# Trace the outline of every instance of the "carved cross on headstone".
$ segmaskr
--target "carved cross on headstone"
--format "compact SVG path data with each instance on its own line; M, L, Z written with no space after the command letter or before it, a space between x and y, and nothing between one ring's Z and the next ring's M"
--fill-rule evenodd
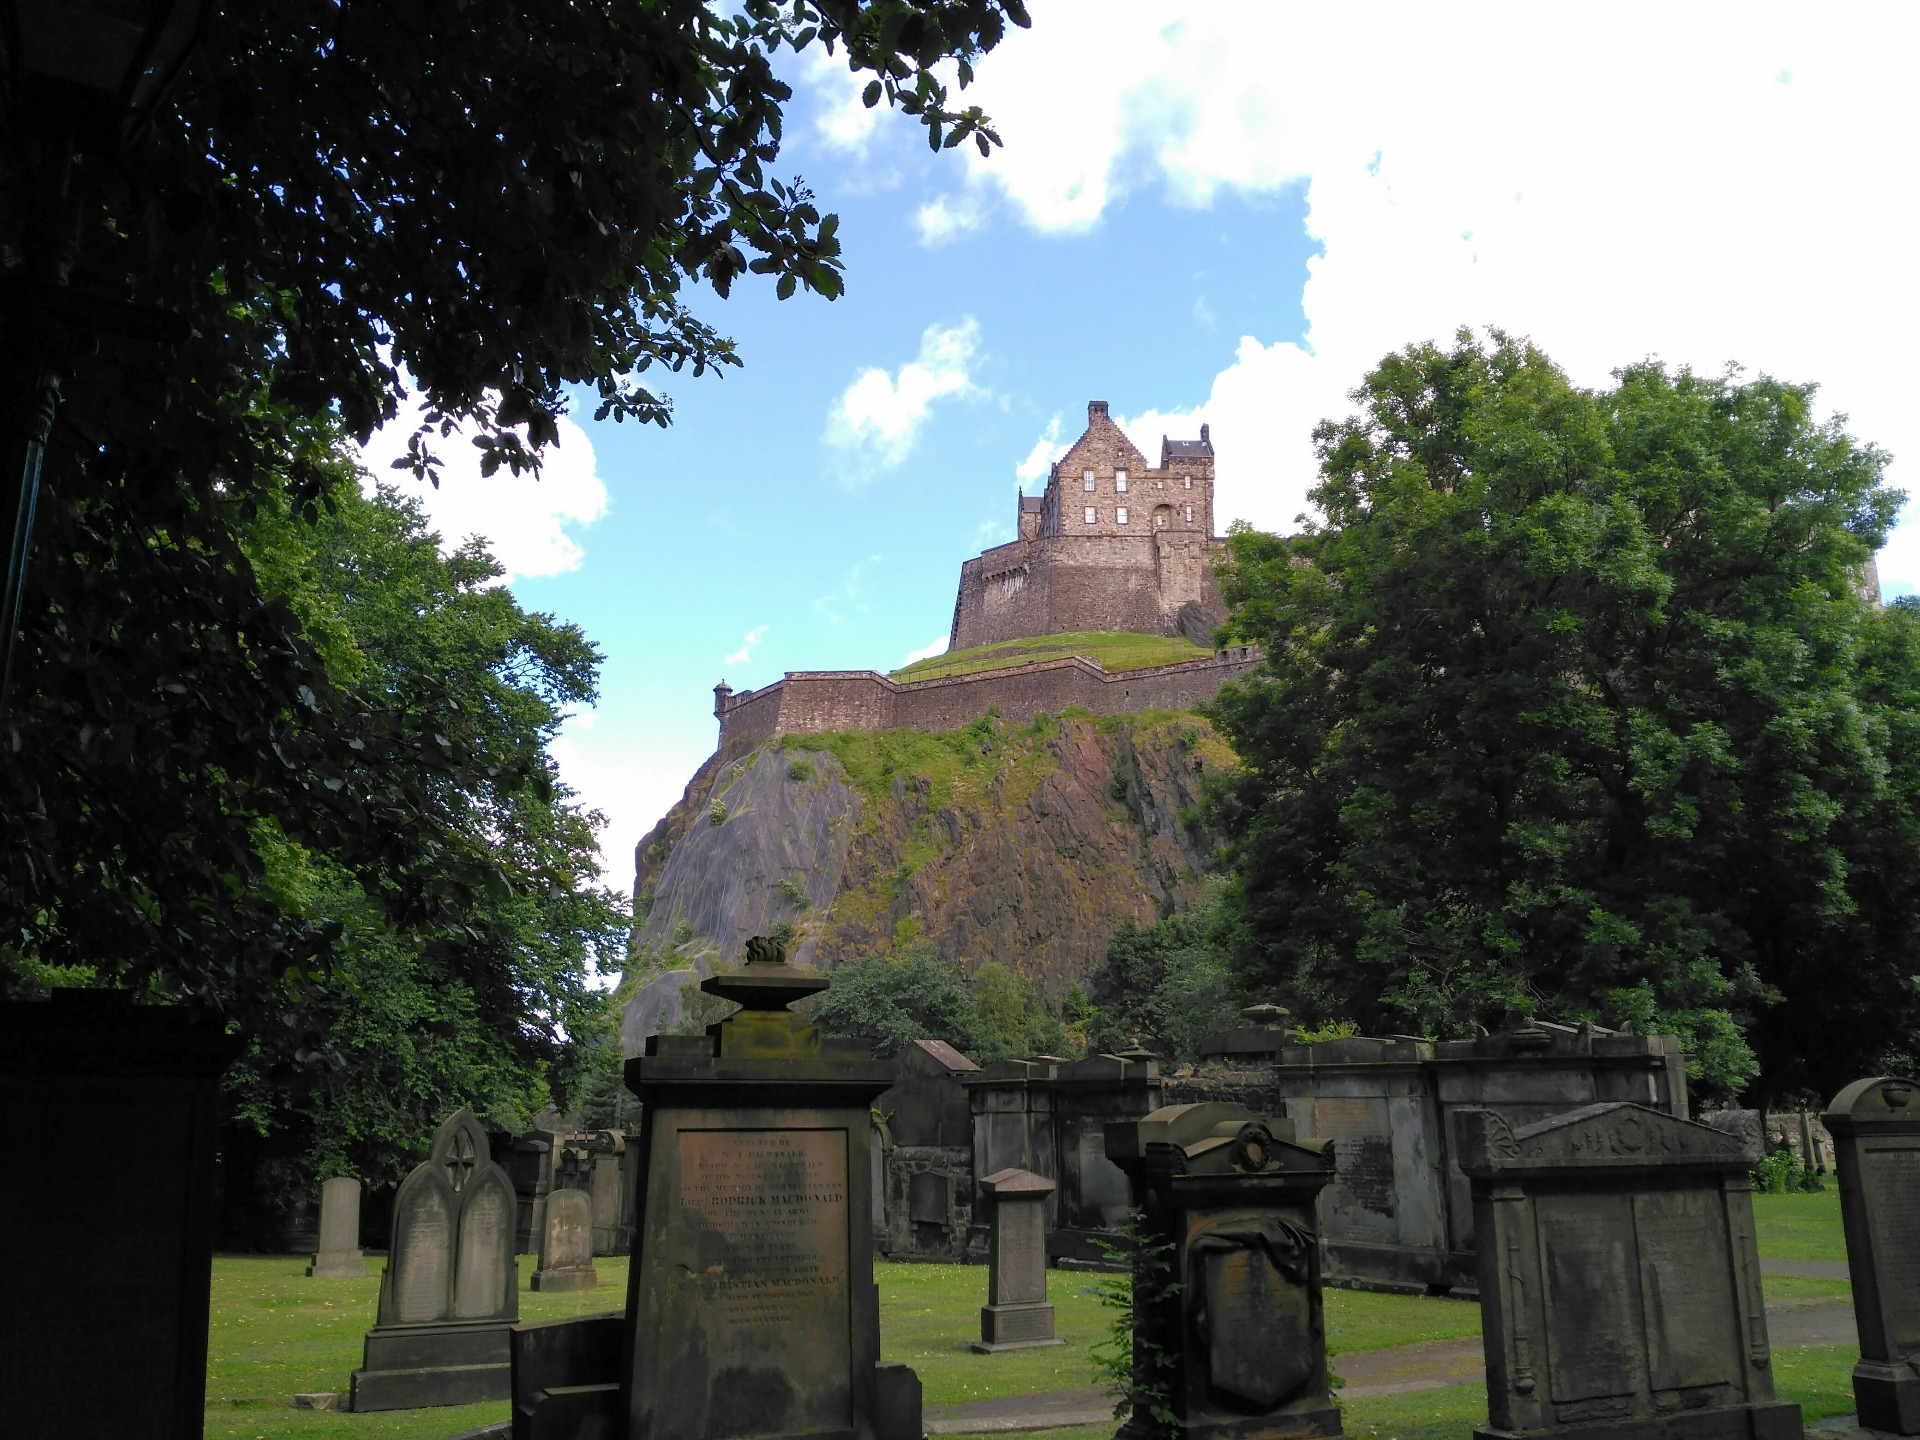
M445 1163L450 1184L455 1193L461 1193L468 1177L477 1164L472 1139L462 1128L456 1132Z

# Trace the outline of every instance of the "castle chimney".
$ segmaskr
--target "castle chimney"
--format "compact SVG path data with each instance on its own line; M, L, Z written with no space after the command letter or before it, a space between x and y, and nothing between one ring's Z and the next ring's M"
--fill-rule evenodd
M1200 428L1200 439L1202 444L1210 448L1210 428L1208 424L1203 423Z
M732 688L723 680L714 687L715 702L714 707L714 713L716 717L723 717L732 693Z
M1101 400L1094 400L1088 402L1088 416L1090 425L1097 418L1107 418L1109 410L1108 402Z

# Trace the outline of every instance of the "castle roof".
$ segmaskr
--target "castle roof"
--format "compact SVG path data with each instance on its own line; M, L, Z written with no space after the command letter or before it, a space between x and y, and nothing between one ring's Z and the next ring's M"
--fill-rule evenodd
M1195 441L1179 440L1169 440L1163 434L1161 468L1166 469L1170 461L1185 459L1212 459L1214 454L1210 440L1210 426L1202 423L1199 440Z
M1020 497L1019 507L1020 513L1041 513L1044 509L1044 496L1028 496L1023 493Z

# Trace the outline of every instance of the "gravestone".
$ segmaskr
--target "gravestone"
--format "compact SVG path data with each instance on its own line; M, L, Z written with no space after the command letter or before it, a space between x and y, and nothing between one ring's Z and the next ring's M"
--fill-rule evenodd
M214 1170L221 1076L241 1045L221 1024L170 1006L135 1005L128 991L56 989L47 1001L0 1003L0 1125L9 1137L88 1137L101 1156L79 1183L44 1186L37 1167L21 1161L0 1184L0 1265L9 1301L0 1361L0 1434L25 1440L104 1435L126 1440L199 1440L203 1428L214 1215Z
M1172 1434L1202 1440L1281 1440L1340 1435L1340 1416L1330 1394L1315 1217L1316 1197L1334 1176L1332 1147L1324 1142L1295 1142L1289 1121L1261 1116L1236 1103L1206 1102L1160 1108L1141 1120L1109 1126L1104 1150L1132 1182L1143 1219L1134 1277L1136 1309L1133 1416L1120 1428L1122 1438ZM1146 1409L1149 1395L1176 1417L1163 1427Z
M592 1201L588 1192L576 1189L556 1189L547 1198L544 1213L544 1228L538 1268L529 1281L532 1291L569 1291L596 1287L597 1274L593 1266L594 1248Z
M1048 1303L1044 1201L1055 1189L1054 1181L1027 1171L1010 1168L982 1179L981 1188L991 1204L991 1244L989 1276L989 1303L981 1310L981 1339L970 1346L975 1352L988 1353L1063 1344L1054 1334L1054 1307Z
M973 1128L965 1077L979 1073L973 1062L943 1041L915 1040L888 1060L894 1082L875 1104L876 1111L885 1118L882 1177L884 1208L877 1216L882 1249L893 1259L966 1260L974 1205Z
M730 1440L730 1436L807 1435L919 1440L918 1407L892 1402L912 1389L898 1373L878 1369L878 1309L872 1270L871 1105L893 1076L860 1048L826 1041L815 1026L785 1007L828 986L819 972L790 966L777 943L757 937L749 942L747 963L704 980L702 990L745 1007L701 1037L650 1036L645 1055L628 1063L627 1082L642 1101L642 1210L630 1276L628 1434L654 1440Z
M1775 1400L1748 1174L1759 1153L1738 1135L1623 1102L1594 1105L1516 1128L1494 1110L1468 1109L1456 1119L1457 1154L1472 1187L1490 1421L1474 1433L1479 1440L1607 1435L1619 1440L1738 1436L1759 1440L1798 1440L1803 1432L1798 1404Z
M1860 1354L1852 1376L1859 1424L1868 1429L1901 1434L1920 1434L1920 1378L1913 1365L1920 1360L1920 1083L1880 1076L1855 1082L1838 1093L1822 1117L1833 1138Z
M363 1367L352 1372L350 1410L357 1411L404 1409L507 1398L510 1393L510 1327L517 1317L517 1273L515 1263L515 1189L505 1170L491 1160L486 1132L464 1108L445 1120L435 1135L429 1158L408 1175L395 1195L389 1258L382 1277L376 1326L366 1335Z
M340 1278L362 1278L370 1273L359 1245L359 1219L361 1183L356 1177L335 1176L324 1182L321 1188L319 1236L318 1249L306 1272L309 1277Z

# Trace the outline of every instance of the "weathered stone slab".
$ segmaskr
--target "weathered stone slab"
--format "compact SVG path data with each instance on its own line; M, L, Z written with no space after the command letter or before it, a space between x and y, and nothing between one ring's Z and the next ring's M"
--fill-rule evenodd
M979 1184L990 1205L991 1246L989 1274L989 1304L981 1311L981 1339L970 1348L981 1353L1063 1344L1054 1335L1054 1310L1046 1298L1047 1257L1044 1203L1056 1188L1052 1180L1025 1170L1009 1169L985 1177Z
M1666 1440L1728 1436L1789 1440L1802 1434L1798 1405L1774 1399L1747 1173L1758 1154L1739 1135L1621 1101L1589 1106L1518 1128L1491 1109L1465 1109L1456 1120L1459 1164L1472 1183L1490 1418L1480 1440L1606 1436L1618 1440Z
M551 1192L545 1208L543 1238L538 1267L529 1282L534 1291L568 1291L592 1288L598 1284L594 1265L594 1234L592 1197L585 1191L566 1189Z
M508 1328L517 1317L516 1194L510 1177L491 1158L487 1135L470 1112L463 1109L447 1119L436 1133L428 1159L404 1179L395 1197L390 1257L382 1278L377 1323L366 1339L363 1366L352 1374L350 1410L368 1411L466 1403L507 1397L510 1388Z
M1328 1141L1295 1142L1291 1124L1221 1101L1161 1108L1142 1120L1108 1127L1105 1151L1126 1173L1141 1201L1149 1243L1139 1251L1133 1283L1140 1321L1134 1363L1139 1382L1161 1384L1176 1421L1162 1428L1137 1398L1121 1437L1172 1434L1214 1440L1289 1440L1340 1435L1340 1417L1329 1390L1315 1213L1317 1195L1335 1178L1334 1154Z
M309 1277L340 1278L364 1278L369 1272L359 1242L359 1215L361 1183L357 1178L338 1176L326 1180L321 1187L319 1247L306 1272Z
M165 1440L200 1435L203 1426L213 1221L213 1168L222 1074L240 1047L217 1021L199 1020L177 1007L135 1005L129 992L61 990L48 1001L0 1003L0 1126L30 1153L51 1138L86 1137L90 1161L79 1178L65 1177L53 1190L25 1163L0 1186L0 1265L10 1302L0 1360L0 1434L25 1437L110 1436L120 1440Z
M1898 1434L1920 1434L1920 1380L1911 1363L1920 1358L1920 1083L1889 1076L1857 1081L1837 1094L1822 1118L1833 1138L1861 1358L1854 1370L1853 1383L1860 1424L1869 1429Z

